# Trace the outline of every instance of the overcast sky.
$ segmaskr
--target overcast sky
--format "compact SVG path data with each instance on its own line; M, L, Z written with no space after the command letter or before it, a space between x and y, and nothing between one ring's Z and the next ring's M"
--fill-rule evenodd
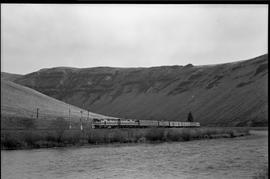
M196 65L223 63L247 59L267 53L268 49L267 43L268 35L268 5L141 5L79 4L49 4L45 5L39 4L34 5L28 4L21 5L11 4L1 4L1 71L13 73L24 74L39 70L39 69L60 66L66 66L83 68L100 66L123 67L143 67L169 65L185 65L189 63Z

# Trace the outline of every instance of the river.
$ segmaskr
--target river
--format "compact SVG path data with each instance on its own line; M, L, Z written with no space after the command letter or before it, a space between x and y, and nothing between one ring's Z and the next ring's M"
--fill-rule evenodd
M72 179L91 178L95 179L112 178L150 178L215 178L251 178L259 173L268 166L268 131L251 131L251 135L242 137L204 140L197 140L186 142L178 142L154 144L108 145L78 147L46 149L18 150L10 151L1 151L1 179L7 179L39 178L43 179L64 178Z

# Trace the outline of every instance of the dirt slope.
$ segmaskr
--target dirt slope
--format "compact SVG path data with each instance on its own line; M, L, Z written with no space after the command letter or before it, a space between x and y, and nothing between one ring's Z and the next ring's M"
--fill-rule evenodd
M141 119L172 120L185 121L187 117L188 112L191 111L196 121L200 121L202 125L227 126L266 125L268 122L268 91L267 83L268 79L268 54L253 59L231 63L215 65L195 66L190 64L185 66L166 66L146 68L119 68L101 67L80 69L64 67L45 69L29 74L23 76L15 80L15 82L37 90L47 95L91 111L117 117L125 117Z

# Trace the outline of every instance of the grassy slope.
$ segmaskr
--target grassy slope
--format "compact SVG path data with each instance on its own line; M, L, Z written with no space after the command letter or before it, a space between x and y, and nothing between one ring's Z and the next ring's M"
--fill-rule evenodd
M1 79L9 81L14 81L18 78L22 76L22 75L17 74L13 74L4 72L1 72Z
M2 80L1 78L1 114L2 120L5 116L14 117L25 117L36 118L36 108L39 108L39 118L44 119L49 119L54 118L59 116L67 118L69 113L69 105L65 103L45 95L27 87L22 86L14 83L10 81ZM73 120L78 120L81 114L80 113L81 109L83 112L83 116L86 117L88 112L77 107L70 105L71 116ZM105 117L105 116L89 112L89 118L94 117L101 118Z
M126 117L141 119L174 120L185 121L187 117L188 112L191 111L196 121L200 121L202 125L225 126L245 126L252 123L257 124L267 125L268 119L267 81L268 77L268 55L264 55L256 58L244 61L217 65L195 66L190 65L184 66L167 66L147 68L117 68L101 67L84 69L66 68L58 68L46 69L23 76L15 81L16 82L33 88L45 94L61 100L95 112L113 116Z

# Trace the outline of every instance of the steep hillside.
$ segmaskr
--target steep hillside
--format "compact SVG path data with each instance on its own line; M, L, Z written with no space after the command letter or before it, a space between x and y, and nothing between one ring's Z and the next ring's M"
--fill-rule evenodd
M22 75L17 74L13 74L4 72L1 72L1 79L9 81L13 81L22 76Z
M253 59L232 63L215 65L195 66L191 64L184 66L166 66L146 68L119 68L101 67L80 69L61 67L57 68L45 69L20 77L15 82L37 90L47 95L91 111L108 115L119 117L125 117L141 119L174 120L185 121L187 117L188 112L191 111L195 119L205 125L230 126L261 125L266 125L268 121L268 91L267 83L268 79L268 54Z
M57 117L61 117L68 118L69 114L69 110L70 108L71 119L78 121L81 115L81 111L83 111L83 116L84 118L88 116L88 112L79 108L65 103L47 96L27 87L22 86L9 81L3 80L1 78L1 116L2 118L6 116L13 117L25 117L36 118L37 112L37 108L39 108L38 114L38 118L45 119L51 119ZM89 117L91 118L93 117L102 118L105 116L89 112Z

